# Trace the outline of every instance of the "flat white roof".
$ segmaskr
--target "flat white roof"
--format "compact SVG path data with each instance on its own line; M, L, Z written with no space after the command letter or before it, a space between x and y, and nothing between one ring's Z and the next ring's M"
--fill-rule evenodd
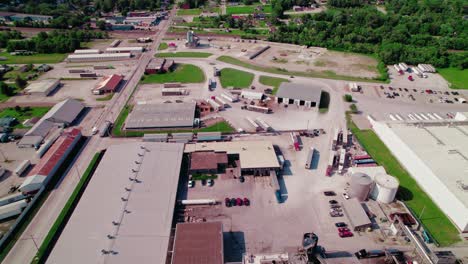
M73 214L57 242L47 262L56 264L63 263L75 264L88 263L136 263L140 264L151 263L165 263L169 240L184 145L175 143L161 143L136 142L109 146L89 183ZM101 250L108 250L110 254L103 254ZM138 182L129 180L137 178ZM119 224L114 225L113 221Z
M438 125L426 122L419 124L384 122L376 122L370 119L374 129L387 146L402 164L434 201L452 220L460 230L468 231L468 125L464 122L456 122L452 121L450 126L442 123Z
M96 58L114 58L118 57L125 58L130 58L132 54L128 53L103 53L101 54L70 54L68 57L68 59L76 59L85 58L89 59Z
M57 79L47 79L35 82L34 82L29 85L25 88L26 92L33 93L48 93L58 85L60 81Z
M143 51L143 47L138 47L138 46L136 47L114 47L106 48L107 53L108 52L115 51Z
M218 151L224 151L228 154L239 154L240 164L242 169L269 168L279 168L280 166L271 141L232 141L228 142L207 142L190 144L186 144L184 152L189 153L197 151L205 151L209 150Z
M75 54L99 54L100 52L100 50L98 49L79 49L74 51Z

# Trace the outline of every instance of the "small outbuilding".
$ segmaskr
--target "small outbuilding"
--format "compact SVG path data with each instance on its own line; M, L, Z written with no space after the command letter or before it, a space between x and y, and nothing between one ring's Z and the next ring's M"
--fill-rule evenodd
M299 106L303 106L311 108L314 107L318 107L321 97L322 90L319 86L311 84L301 84L295 83L283 82L279 87L276 97L276 102L279 104L283 103L288 105L293 104Z
M349 219L350 225L354 231L363 231L366 229L371 227L372 225L371 221L364 208L360 201L356 198L352 198L348 200L345 200L343 203L344 214L345 213Z
M39 81L31 83L31 84L24 89L24 92L27 94L36 95L47 96L53 91L60 86L60 80L58 79L47 79L45 80Z
M108 76L104 77L100 83L94 88L92 92L97 95L105 93L111 93L115 92L122 81L124 76L120 75L115 74Z

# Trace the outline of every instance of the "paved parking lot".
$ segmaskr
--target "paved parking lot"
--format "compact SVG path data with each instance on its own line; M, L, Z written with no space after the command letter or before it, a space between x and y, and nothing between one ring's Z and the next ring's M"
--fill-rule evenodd
M325 177L325 172L331 141L330 133L314 138L303 138L303 150L296 152L289 143L289 135L285 133L277 136L251 136L247 139L270 140L280 147L286 160L287 167L280 181L285 202L280 204L277 201L269 179L264 177L249 178L242 184L236 179L217 179L212 187L203 186L198 181L194 188L187 189L186 181L182 183L184 191L181 197L189 199L216 199L223 204L197 211L198 217L204 218L208 221L222 221L227 236L225 242L230 244L233 249L225 253L227 261L237 261L242 252L281 252L287 249L300 246L302 235L307 232L315 232L319 237L319 244L331 252L338 251L346 251L353 252L362 248L373 248L384 247L374 244L380 242L375 235L357 234L351 238L340 238L334 223L341 221L347 222L345 217L332 218L328 213L329 209L328 197L323 196L323 190L333 190L339 195L333 198L340 202L344 199L340 196L346 185L346 176L339 176ZM307 150L311 146L317 149L318 167L309 171L304 168ZM225 197L239 198L248 197L251 202L251 206L233 207L227 208L224 204Z
M423 87L426 89L435 89L450 90L447 81L440 75L436 73L427 73L428 78L423 78L419 77L415 74L406 72L402 75L401 75L395 70L393 66L387 67L391 82L390 84L391 86L412 88ZM411 75L413 77L413 81L411 81L407 78Z

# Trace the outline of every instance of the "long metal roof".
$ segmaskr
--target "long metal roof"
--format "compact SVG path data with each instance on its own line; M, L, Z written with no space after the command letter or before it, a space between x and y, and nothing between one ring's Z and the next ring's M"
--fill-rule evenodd
M47 262L56 264L61 263L75 264L88 263L136 263L140 264L153 263L166 263L167 253L183 152L184 144L170 143L134 142L110 146L105 153L72 215L51 253Z
M195 110L196 104L194 103L166 103L162 104L144 104L136 105L128 117L126 121L125 127L129 129L160 128L163 127L192 127L194 123Z

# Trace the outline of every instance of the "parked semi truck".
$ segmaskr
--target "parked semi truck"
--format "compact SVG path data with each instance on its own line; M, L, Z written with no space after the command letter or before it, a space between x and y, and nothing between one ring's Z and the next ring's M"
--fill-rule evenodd
M312 168L312 164L315 150L313 147L310 147L307 158L305 165L306 170L307 169L311 169Z
M109 121L105 121L101 126L99 130L99 136L102 137L108 136L110 133L111 124L113 124Z

